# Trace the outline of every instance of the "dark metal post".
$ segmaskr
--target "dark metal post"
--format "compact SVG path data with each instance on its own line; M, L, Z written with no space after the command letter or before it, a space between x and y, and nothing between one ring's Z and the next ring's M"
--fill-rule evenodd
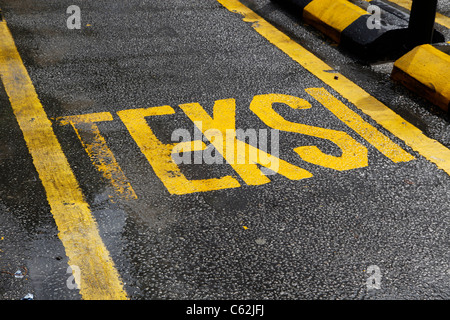
M432 42L435 21L437 8L437 0L413 0L410 17L409 24L409 29L417 44L427 44Z

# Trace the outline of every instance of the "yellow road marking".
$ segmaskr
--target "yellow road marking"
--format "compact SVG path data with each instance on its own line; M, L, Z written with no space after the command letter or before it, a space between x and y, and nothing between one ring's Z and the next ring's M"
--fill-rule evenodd
M175 111L169 106L162 106L160 107L155 107L125 110L117 112L118 115L127 128L129 132L151 165L155 173L161 180L170 193L179 195L196 192L200 192L230 188L240 187L239 181L230 176L226 176L216 179L210 179L188 180L182 173L172 157L172 153L182 150L187 152L189 147L191 151L204 149L203 144L194 141L192 147L184 143L176 148L176 144L164 144L159 141L149 126L145 118L152 116L158 116L174 114Z
M103 175L107 179L109 180L117 194L121 197L127 200L138 199L133 189L117 161L114 155L107 145L105 139L101 134L99 129L95 122L112 121L113 119L112 115L108 112L103 112L101 113L87 114L63 117L60 121L61 124L71 124L92 162ZM83 138L84 132L88 132L88 137ZM115 200L110 196L113 201Z
M336 74L328 72L333 69L313 54L291 39L273 26L250 9L237 0L216 0L230 11L237 13L243 16L243 21L251 23L253 28L262 36L285 53L304 68L328 85L360 110L369 116L381 126L403 141L414 150L448 174L450 174L450 150L435 140L431 139L425 135L418 129L354 83L340 74L337 81L335 77ZM384 150L383 154L389 154L391 150ZM389 147L380 145L381 149Z
M13 110L42 183L45 189L49 205L59 231L58 235L62 242L69 260L69 265L75 265L79 267L81 274L80 292L83 299L126 299L127 297L118 273L110 256L99 234L97 225L85 200L76 179L53 131L52 126L36 93L33 85L16 47L11 34L4 20L0 25L0 70L1 78Z
M200 104L196 103L181 104L180 107L185 113L204 134L232 167L248 185L261 185L272 181L264 175L257 165L257 163L292 180L298 180L312 177L312 174L306 170L293 165L242 141L236 139L236 103L234 99L216 100L213 109L213 118L206 112ZM215 135L215 139L208 135L209 130L217 130L218 134Z
M191 157L189 153L202 151L202 156L193 160L195 164L210 163L221 163L225 159L247 185L262 185L271 181L257 165L267 168L271 174L278 173L293 181L312 177L311 173L279 158L277 142L271 141L272 150L277 156L265 152L267 140L263 137L259 144L256 132L236 129L236 99L215 100L211 117L199 103L188 103L179 105L186 115L211 143L208 147L200 137L194 135L193 141L188 131L183 129L171 137L182 136L182 141L177 143L163 144L156 137L145 118L153 116L173 115L175 111L172 107L168 106L132 109L117 111L118 115L162 182L171 194L183 194L239 187L239 182L230 176L218 179L188 180L181 171L178 164L191 164ZM253 97L249 107L268 127L272 128L272 140L275 131L277 141L280 131L293 132L331 141L341 149L341 156L335 156L324 153L316 146L312 145L297 147L293 149L303 161L340 171L356 169L368 166L368 149L345 132L288 121L275 111L273 104L281 103L298 110L312 108L311 103L304 99L290 95L280 94L261 94ZM304 90L319 102L339 119L396 163L416 159L397 145L323 88L308 88ZM96 136L92 127L96 121L113 121L112 115L107 112L62 117L61 124L72 123L77 130L82 129ZM211 160L207 151L211 152L211 145L220 157L219 161ZM108 156L110 162L114 157L109 149L105 152L106 145L99 148ZM246 143L246 136L253 142Z

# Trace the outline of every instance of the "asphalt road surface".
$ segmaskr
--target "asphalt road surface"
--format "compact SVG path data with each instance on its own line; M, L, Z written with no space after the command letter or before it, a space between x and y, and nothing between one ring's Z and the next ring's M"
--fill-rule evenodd
M331 40L268 0L181 0L77 1L0 0L5 22L1 22L0 155L0 299L17 301L31 292L36 300L97 299L165 300L172 299L352 299L449 299L450 128L448 117L431 104L389 79L391 63L369 65L339 49ZM72 5L80 7L81 29L69 29L67 8ZM227 130L244 132L248 137L225 136ZM172 160L183 157L182 163Z

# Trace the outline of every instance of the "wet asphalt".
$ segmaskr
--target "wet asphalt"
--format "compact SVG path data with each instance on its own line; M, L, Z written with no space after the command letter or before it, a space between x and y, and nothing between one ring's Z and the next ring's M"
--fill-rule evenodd
M236 98L238 128L265 128L264 124L247 108L254 95L269 93L289 94L307 99L305 88L324 87L335 96L340 96L259 35L237 15L230 12L214 0L126 1L76 1L0 0L0 6L41 101L98 224L100 234L122 278L129 298L134 300L179 299L450 299L449 235L450 177L364 115L362 117L418 159L407 163L393 164L378 151L316 105L303 116L280 106L280 112L286 117L310 125L347 131L369 150L369 167L340 172L301 162L291 148L313 143L334 156L340 153L331 143L290 133L280 135L280 153L283 159L314 172L314 178L294 182L276 174L267 185L251 186L243 184L240 188L183 195L170 195L114 112L127 109L167 105L175 108L176 114L148 121L161 142L169 143L172 131L181 127L193 131L193 125L177 105L197 101L210 113L215 99ZM0 300L17 300L32 292L36 300L61 300L82 299L78 291L67 287L68 261L42 187L5 92L0 84ZM390 63L371 65L339 48L324 36L268 0L246 0L245 4L431 137L450 148L450 119L438 109L388 79ZM71 126L60 126L57 117L111 111L115 120L97 124L139 198L131 201L109 197L115 192L93 165ZM181 169L189 179L198 179L235 175L228 166L187 165ZM79 31L66 29L66 10L69 5L80 5L83 27ZM372 265L379 266L381 274L380 289L368 289L366 269ZM18 279L13 275L19 269L25 277Z

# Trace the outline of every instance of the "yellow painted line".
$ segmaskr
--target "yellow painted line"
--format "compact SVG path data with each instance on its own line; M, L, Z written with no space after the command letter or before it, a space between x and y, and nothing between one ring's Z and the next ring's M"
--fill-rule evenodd
M437 23L445 27L450 29L450 18L438 12L436 14L436 23ZM406 9L410 11L411 9L412 4L412 0L387 0L390 2L397 4L397 5ZM373 0L366 0L364 1L370 2Z
M105 178L109 180L117 195L124 199L129 200L137 199L135 192L125 175L112 152L106 143L105 139L101 134L96 122L110 121L114 120L112 116L109 112L100 112L102 113L87 114L63 117L60 121L61 124L71 124L92 162L102 174ZM87 133L87 137L84 137L85 133ZM115 200L110 196L113 202Z
M231 12L238 13L243 16L243 21L251 23L254 30L302 66L336 91L342 96L364 113L369 116L381 126L403 141L409 146L429 161L434 163L448 174L450 174L450 150L435 140L431 139L425 135L418 129L354 83L342 75L335 79L336 73L330 73L331 68L325 63L310 52L284 34L254 12L237 0L216 0ZM391 152L385 145L381 144L376 148L385 155Z
M55 135L52 126L36 93L33 85L16 47L11 34L4 20L0 25L0 70L1 78L10 101L11 105L44 188L51 211L59 231L58 235L62 242L69 260L69 265L78 265L80 272L80 293L83 299L126 299L127 297L118 273L110 256L99 234L97 225L85 200L75 177Z
M362 16L368 14L368 12L346 0L313 0L303 9L303 17L304 21L314 26L337 42L339 42L341 32L356 20Z
M450 56L447 54L437 49L430 44L418 46L403 56L394 63L394 68L392 74L393 79L402 83L407 87L415 92L423 96L447 112L450 101L450 83L449 79L450 71Z

